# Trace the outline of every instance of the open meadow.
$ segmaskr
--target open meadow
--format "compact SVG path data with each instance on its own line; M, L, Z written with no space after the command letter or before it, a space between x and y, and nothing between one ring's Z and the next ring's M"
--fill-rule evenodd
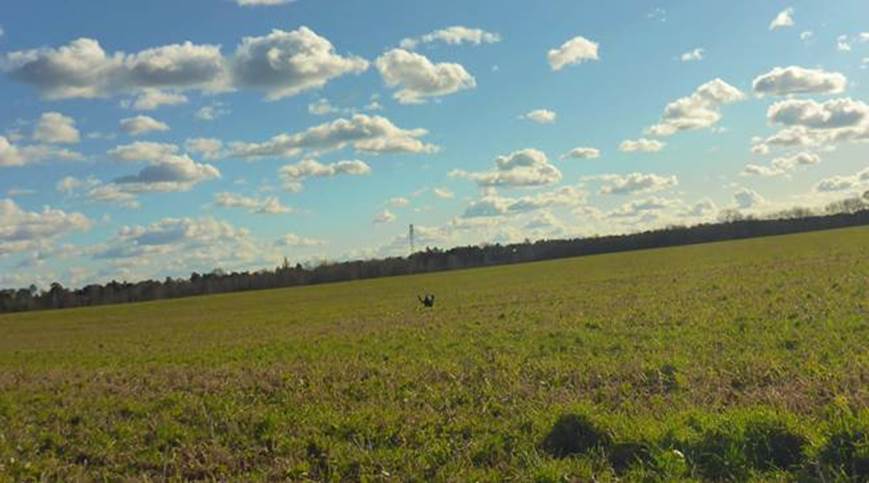
M869 476L869 227L848 229L364 281L133 304L0 316L0 480L237 479L451 481L680 480L866 480ZM424 309L415 297L428 291L438 297L434 309Z

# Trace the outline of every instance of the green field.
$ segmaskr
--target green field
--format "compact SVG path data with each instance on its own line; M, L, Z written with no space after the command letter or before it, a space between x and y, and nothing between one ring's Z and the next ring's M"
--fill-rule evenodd
M366 281L135 304L0 316L0 480L50 479L209 479L533 481L746 479L831 481L869 478L869 228L857 228ZM437 307L425 311L415 299L421 292L437 293Z

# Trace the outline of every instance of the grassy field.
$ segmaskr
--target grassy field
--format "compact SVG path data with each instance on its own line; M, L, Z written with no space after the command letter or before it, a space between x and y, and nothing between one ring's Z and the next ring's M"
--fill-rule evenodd
M869 228L858 228L358 282L127 305L0 316L0 480L54 479L209 479L533 481L758 479L867 480L869 469ZM425 311L415 299L421 292L437 293L437 307Z

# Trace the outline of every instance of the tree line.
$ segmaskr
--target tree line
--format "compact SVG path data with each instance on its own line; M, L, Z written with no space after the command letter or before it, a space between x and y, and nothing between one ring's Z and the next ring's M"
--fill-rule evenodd
M489 244L457 247L447 250L431 248L402 257L322 263L316 266L291 265L285 258L282 265L274 269L227 273L219 269L207 274L192 273L188 279L167 277L164 281L146 280L133 283L113 281L105 284L93 284L77 289L69 289L56 282L46 291L32 285L28 288L0 290L0 313L44 309L54 309L147 301L201 295L317 284L544 260L607 253L718 241L865 225L869 224L869 190L862 196L830 203L820 214L799 207L761 218L746 216L735 210L723 210L719 222L687 226L674 226L630 234L568 239L541 240L510 244Z

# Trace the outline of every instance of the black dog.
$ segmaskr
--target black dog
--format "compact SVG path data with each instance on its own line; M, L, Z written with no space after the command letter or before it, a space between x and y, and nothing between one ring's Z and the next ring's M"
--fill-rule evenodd
M434 305L435 300L435 296L432 294L426 294L424 298L418 295L418 299L424 306L428 308L432 308Z

